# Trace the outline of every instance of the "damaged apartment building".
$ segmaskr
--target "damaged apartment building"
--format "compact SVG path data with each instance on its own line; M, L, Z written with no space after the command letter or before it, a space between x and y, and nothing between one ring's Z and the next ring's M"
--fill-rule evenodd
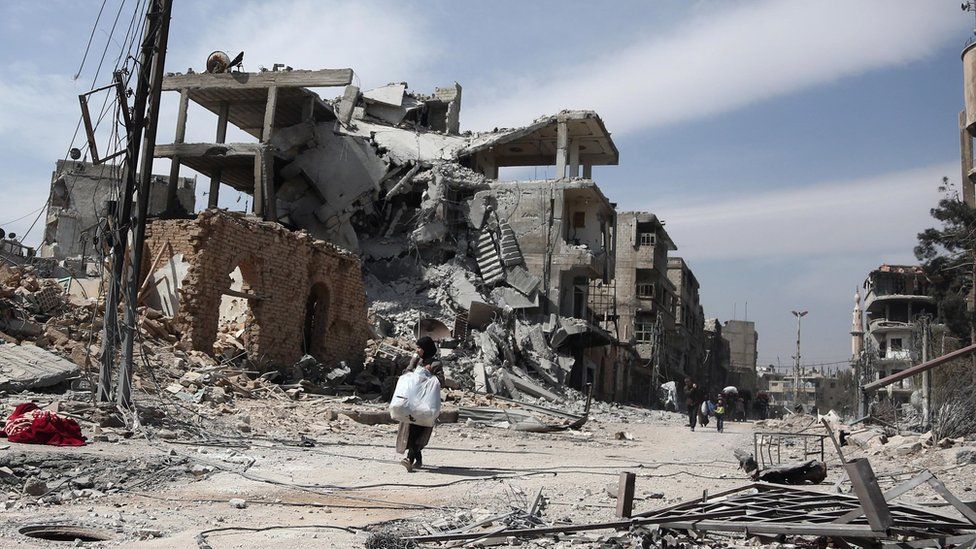
M428 335L439 341L455 378L478 390L558 401L566 397L565 387L590 388L598 399L651 403L662 374L654 378L650 356L671 366L656 369L672 380L696 367L701 355L691 350L702 333L696 282L684 263L679 287L670 281L667 251L675 248L654 215L638 214L621 218L593 178L593 167L619 164L619 152L601 118L592 111L561 111L522 127L481 133L460 132L461 85L453 84L421 95L400 82L365 91L353 85L352 69L167 74L162 89L179 97L173 143L155 145L155 156L173 161L165 200L148 228L147 272L151 273L146 299L177 320L187 346L211 353L225 333L239 334L250 359L271 364L289 363L308 353L322 361L342 361L367 370L376 362L363 349L383 350L383 340ZM194 209L182 199L188 181L179 177L181 167L191 168L209 182L207 210L193 215L174 216L174 193L187 213ZM190 102L215 115L213 142L185 143ZM252 196L250 212L234 213L218 209L219 196L225 186ZM552 177L539 180L505 180L503 169L545 166ZM661 293L645 305L647 269ZM342 88L336 100L324 101L312 88ZM643 231L649 217L655 240L648 246ZM228 126L236 127L244 138L228 143ZM664 342L683 341L678 352Z

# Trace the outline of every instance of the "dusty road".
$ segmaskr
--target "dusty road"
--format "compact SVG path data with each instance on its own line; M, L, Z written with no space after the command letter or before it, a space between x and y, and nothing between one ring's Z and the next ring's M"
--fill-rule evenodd
M46 547L50 543L25 537L16 531L24 525L47 521L69 521L111 532L115 540L86 546L117 546L154 548L197 547L196 537L201 531L217 529L205 538L213 548L248 547L362 547L366 533L340 530L403 519L420 532L422 522L464 521L531 501L541 487L547 500L546 520L601 521L613 518L615 501L608 493L623 470L638 473L636 510L649 509L739 484L747 480L732 458L732 448L751 446L751 423L728 423L726 433L717 433L712 426L690 433L682 415L629 409L596 415L581 431L540 434L458 423L439 426L425 454L426 470L408 474L394 453L395 425L366 426L343 419L314 421L295 410L292 422L276 415L263 425L256 419L254 433L205 445L135 438L95 443L80 449L40 447L26 448L34 458L66 459L65 471L47 478L52 493L59 482L117 462L108 474L118 474L117 493L95 494L56 504L28 505L23 496L3 513L0 543L5 547ZM293 428L302 428L315 440L314 447L300 447L298 436L291 438ZM252 532L232 528L265 528L273 526L299 527ZM10 445L2 453L26 450L23 445ZM635 440L617 440L617 432L628 432ZM245 500L245 508L232 506L231 499ZM290 442L288 446L269 440L276 436Z

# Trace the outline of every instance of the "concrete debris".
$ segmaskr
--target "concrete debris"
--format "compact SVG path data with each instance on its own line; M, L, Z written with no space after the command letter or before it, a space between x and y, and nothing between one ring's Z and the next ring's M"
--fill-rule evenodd
M44 349L29 345L25 346L6 344L0 344L0 391L18 391L55 386L77 376L79 372L78 365Z

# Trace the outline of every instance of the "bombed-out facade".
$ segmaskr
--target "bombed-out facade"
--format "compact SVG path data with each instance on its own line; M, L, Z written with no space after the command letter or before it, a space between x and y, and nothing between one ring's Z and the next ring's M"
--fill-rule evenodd
M453 375L478 390L557 401L566 398L566 388L592 391L595 398L653 404L661 382L706 374L704 321L698 298L698 282L682 259L672 265L667 254L676 248L657 216L643 212L618 213L593 176L593 167L619 164L619 153L601 118L592 111L566 111L539 118L526 126L481 133L460 133L461 86L455 83L426 94L412 92L404 82L360 91L350 69L288 70L169 74L162 89L179 96L173 143L155 145L154 155L173 161L169 178L158 178L151 203L146 256L146 302L173 318L183 345L198 351L225 355L235 348L263 368L292 364L306 355L323 364L352 364L369 387L382 387L384 375L373 367L380 362L363 352L383 342L428 335L441 342L443 357L453 364ZM49 251L65 256L75 252L77 225L66 207L51 214ZM212 142L188 143L185 138L191 102L216 116ZM64 195L63 183L116 167L59 164L51 194ZM207 209L193 215L193 181L180 177L182 166L195 170L209 186ZM249 194L249 212L230 213L218 208L223 187ZM548 179L509 180L507 169L543 166ZM337 99L325 102L309 88L341 87ZM228 142L228 127L247 137Z

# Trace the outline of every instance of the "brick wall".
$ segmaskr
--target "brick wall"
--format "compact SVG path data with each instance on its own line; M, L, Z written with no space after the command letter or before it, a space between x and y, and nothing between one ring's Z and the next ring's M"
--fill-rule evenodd
M180 310L177 320L185 338L197 351L212 352L217 333L221 296L231 285L230 273L239 266L244 278L244 291L253 294L244 340L250 359L265 364L291 364L302 356L307 304L312 294L317 301L310 353L326 363L342 360L362 363L367 333L365 294L360 263L355 255L301 232L293 232L275 223L263 222L246 215L207 209L194 219L155 220L148 226L145 271L161 249L163 262L174 254L183 254L190 267L180 290Z

